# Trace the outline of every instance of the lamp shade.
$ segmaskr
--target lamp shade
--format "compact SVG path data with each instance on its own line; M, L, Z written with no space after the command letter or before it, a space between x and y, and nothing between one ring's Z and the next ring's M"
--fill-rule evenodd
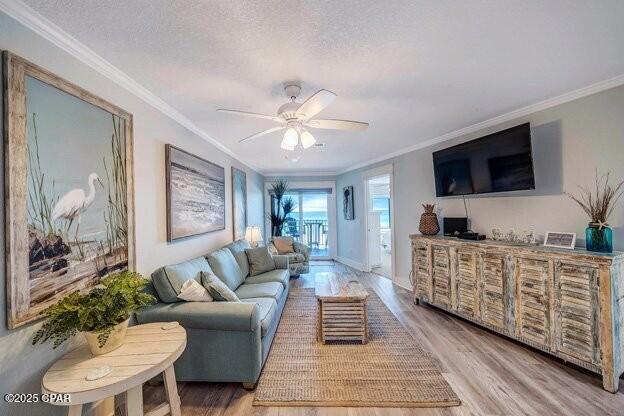
M299 140L299 136L297 132L294 128L290 127L291 128L288 128L284 134L283 140L280 146L284 149L293 151Z
M245 239L254 245L259 242L262 241L262 237L260 229L258 226L249 226L246 228Z
M312 146L316 143L316 140L311 133L306 130L302 133L300 137L302 146L305 150L306 149Z

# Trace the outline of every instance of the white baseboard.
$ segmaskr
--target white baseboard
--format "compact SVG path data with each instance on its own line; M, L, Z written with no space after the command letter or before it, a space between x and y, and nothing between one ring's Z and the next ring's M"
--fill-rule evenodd
M404 289L408 291L413 292L413 288L408 286L406 286L402 284L397 283L397 280L401 280L399 279L393 279L393 284ZM403 281L402 278L401 281Z
M335 256L335 261L339 262L355 269L361 271L366 271L364 265L354 260L339 256Z

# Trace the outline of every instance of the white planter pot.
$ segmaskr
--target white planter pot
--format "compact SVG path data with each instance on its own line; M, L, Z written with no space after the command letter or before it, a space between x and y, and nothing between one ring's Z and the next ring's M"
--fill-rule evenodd
M82 332L93 355L102 355L118 348L124 343L126 332L129 323L129 319L114 326L105 344L100 348L97 332Z

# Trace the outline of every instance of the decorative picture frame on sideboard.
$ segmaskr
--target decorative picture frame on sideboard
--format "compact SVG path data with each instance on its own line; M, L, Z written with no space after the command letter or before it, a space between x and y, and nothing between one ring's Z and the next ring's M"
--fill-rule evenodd
M559 248L572 250L575 248L576 238L576 233L562 232L546 232L543 246L548 247Z

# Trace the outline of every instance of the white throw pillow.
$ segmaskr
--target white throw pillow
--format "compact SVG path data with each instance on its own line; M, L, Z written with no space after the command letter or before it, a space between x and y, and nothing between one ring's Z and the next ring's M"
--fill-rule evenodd
M183 285L180 293L177 297L181 299L186 301L205 302L212 302L213 300L212 296L209 293L202 285L193 279L188 279Z

